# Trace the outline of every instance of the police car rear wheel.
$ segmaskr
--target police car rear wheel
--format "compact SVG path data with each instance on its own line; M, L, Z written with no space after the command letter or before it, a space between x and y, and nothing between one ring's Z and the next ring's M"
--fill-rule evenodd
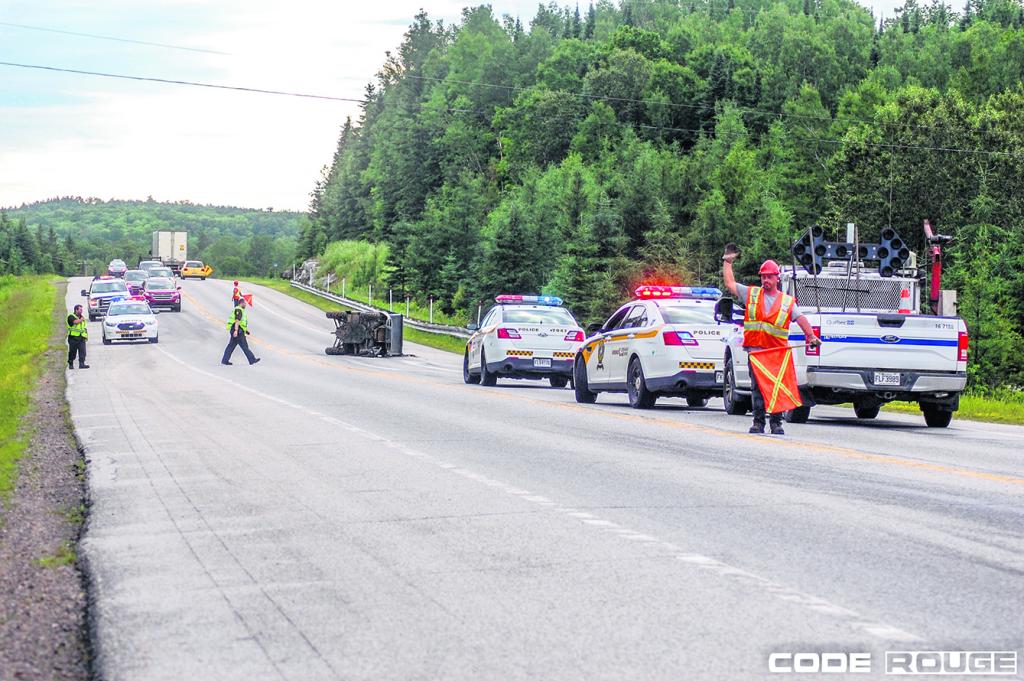
M575 398L578 403L592 404L596 402L597 397L597 393L590 391L586 371L586 364L581 358L576 360L574 367L573 383L574 387Z
M648 409L654 406L658 396L648 390L640 361L634 357L630 362L627 377L627 390L630 406L636 409Z
M563 376L550 376L549 381L551 387L559 389L564 389L568 384L570 378Z
M727 361L725 367L725 372L723 396L724 407L727 414L740 416L745 415L750 407L748 401L740 399L736 392L735 377L732 358L730 357Z
M468 351L464 356L463 375L464 383L469 384L480 384L480 374L472 374L469 369Z
M485 353L481 349L481 362L479 378L480 385L487 387L491 387L496 385L497 377L496 375L488 371Z

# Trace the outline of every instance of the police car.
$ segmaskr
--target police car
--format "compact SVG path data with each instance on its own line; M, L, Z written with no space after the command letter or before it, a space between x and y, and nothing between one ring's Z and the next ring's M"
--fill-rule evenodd
M466 383L493 386L498 378L548 379L552 387L565 388L572 374L573 359L584 338L584 332L560 299L553 296L523 295L500 295L495 298L497 304L486 315L479 326L471 323L468 328L474 332L467 343L464 358L463 376Z
M635 290L636 299L620 307L581 347L574 364L574 386L577 403L594 403L599 392L627 393L630 405L639 409L651 408L660 396L685 397L689 406L706 406L709 397L721 394L724 374L721 339L732 327L720 325L714 318L715 304L722 292L717 288L643 285Z
M129 300L122 300L111 304L108 309L102 325L102 343L108 346L115 341L131 341L142 340L151 343L158 343L158 323L155 313L145 301Z

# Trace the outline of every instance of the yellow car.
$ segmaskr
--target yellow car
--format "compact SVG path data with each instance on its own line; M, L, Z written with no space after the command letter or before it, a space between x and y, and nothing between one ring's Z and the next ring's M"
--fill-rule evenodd
M191 277L196 277L204 280L213 273L213 268L200 261L186 261L182 267L179 276L183 279Z

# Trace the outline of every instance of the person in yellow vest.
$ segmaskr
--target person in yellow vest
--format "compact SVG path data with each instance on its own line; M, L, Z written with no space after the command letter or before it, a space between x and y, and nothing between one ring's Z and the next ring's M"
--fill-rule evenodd
M241 348L251 366L262 359L255 357L249 348L246 336L249 335L246 308L248 303L242 297L232 312L226 325L229 333L229 342L223 353L221 364L226 365L231 365L230 358L236 346Z
M69 369L74 369L74 362L77 356L79 368L84 369L90 368L86 361L86 344L88 336L87 322L84 316L82 305L76 305L72 314L69 314L66 321L68 330L67 340L69 348L67 361Z
M807 344L814 348L821 344L821 340L814 332L807 318L797 306L794 298L780 291L780 267L774 260L766 260L759 269L761 286L747 286L736 282L732 264L739 254L733 249L727 249L723 257L723 278L726 289L745 304L744 333L743 346L747 352L787 346L790 326L793 321L804 331ZM764 396L754 377L754 369L750 367L752 397L753 422L749 433L763 433L765 428L766 408ZM780 412L767 415L772 435L783 435L782 416Z
M233 283L232 299L232 303L233 307L237 306L239 301L243 298L239 286L239 281L235 280Z

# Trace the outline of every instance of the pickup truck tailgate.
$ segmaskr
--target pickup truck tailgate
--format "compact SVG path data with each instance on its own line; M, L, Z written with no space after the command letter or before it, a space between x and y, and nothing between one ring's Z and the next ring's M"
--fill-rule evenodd
M818 328L823 341L819 355L803 357L805 365L819 367L840 367L954 372L958 370L960 320L956 318L919 315L846 313L812 313L807 316L812 325ZM798 330L791 337L792 341L803 340L803 334Z

